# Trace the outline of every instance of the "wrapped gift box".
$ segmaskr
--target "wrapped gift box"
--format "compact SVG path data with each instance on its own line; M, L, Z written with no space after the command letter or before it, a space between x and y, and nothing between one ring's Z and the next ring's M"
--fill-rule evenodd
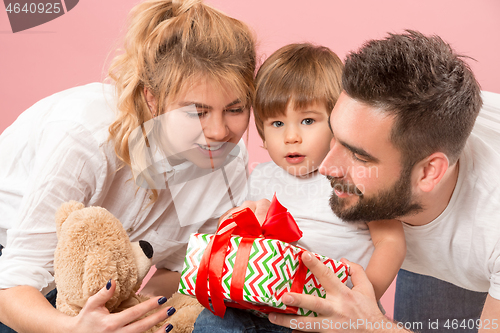
M226 306L249 309L261 313L279 312L297 314L305 316L318 316L313 312L306 309L287 306L280 300L285 292L299 292L325 298L325 291L314 276L301 261L301 255L306 250L288 243L299 240L302 234L292 217L274 198L265 221L261 227L251 211L247 209L233 214L232 218L222 223L215 235L205 234L191 234L179 288L180 293L197 297L199 301L217 315L223 316ZM313 254L334 272L343 283L347 281L349 273L349 267L341 262L317 254ZM202 280L206 281L204 286Z

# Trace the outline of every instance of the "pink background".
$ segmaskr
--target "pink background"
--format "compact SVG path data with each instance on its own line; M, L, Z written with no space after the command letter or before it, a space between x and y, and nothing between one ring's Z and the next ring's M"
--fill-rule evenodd
M307 41L328 46L343 59L348 51L356 49L367 39L384 37L387 32L400 32L404 29L415 29L427 34L438 34L461 53L476 59L469 62L484 90L500 93L500 2L496 0L437 0L404 1L398 0L364 0L348 1L314 0L306 1L284 0L207 0L207 2L250 25L255 30L259 45L258 52L261 62L276 49L288 43ZM111 51L117 46L124 29L126 16L137 0L81 0L75 8L58 19L26 31L12 34L4 6L0 6L0 132L12 123L21 112L43 97L67 88L103 79ZM248 136L251 167L256 163L270 160L266 152L260 147L261 142L252 124ZM383 298L383 305L392 317L393 290L389 290Z

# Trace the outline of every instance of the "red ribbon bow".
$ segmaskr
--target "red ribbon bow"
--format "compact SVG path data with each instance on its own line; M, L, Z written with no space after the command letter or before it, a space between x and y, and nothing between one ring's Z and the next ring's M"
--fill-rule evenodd
M302 232L299 228L296 222L286 208L281 205L274 195L266 216L265 220L261 226L251 209L247 208L232 214L232 218L228 219L222 223L218 230L218 231L234 223L237 225L232 232L232 234L244 237L262 237L270 239L277 239L289 243L297 241L302 237Z
M289 212L278 201L274 196L264 222L261 226L254 214L249 208L233 213L232 217L222 222L213 238L207 247L201 260L197 275L195 291L198 301L204 306L218 316L223 317L225 312L226 306L224 302L222 284L222 271L230 240L232 235L242 236L237 253L230 287L231 299L237 302L230 305L234 307L249 308L264 312L273 312L296 313L297 308L291 306L286 310L280 310L267 306L259 306L243 301L243 288L246 270L252 245L256 237L262 237L276 239L289 243L299 240L302 236L302 232ZM304 283L307 269L300 260L296 277L291 287L291 291L301 293ZM210 296L212 303L213 311L210 306L208 294L207 277L210 288Z

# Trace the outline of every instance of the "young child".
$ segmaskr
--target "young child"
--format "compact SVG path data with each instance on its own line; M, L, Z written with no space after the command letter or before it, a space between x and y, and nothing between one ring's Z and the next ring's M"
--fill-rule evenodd
M369 223L357 222L344 222L335 215L329 205L332 189L330 181L317 170L328 151L333 135L329 126L329 117L341 90L341 77L343 65L337 55L327 48L308 44L292 44L281 48L269 57L259 69L256 79L256 94L254 105L255 122L263 143L273 161L258 165L250 175L248 200L271 199L275 192L280 203L286 207L295 219L304 236L296 244L310 251L336 259L346 258L363 266L374 287L377 300L381 297L394 279L404 259L406 250L402 224L395 220L374 221ZM287 331L282 327L276 326L263 319L242 311L228 308L223 320L204 310L198 319L195 328L196 332L214 329L230 332L243 331L253 325L257 331Z

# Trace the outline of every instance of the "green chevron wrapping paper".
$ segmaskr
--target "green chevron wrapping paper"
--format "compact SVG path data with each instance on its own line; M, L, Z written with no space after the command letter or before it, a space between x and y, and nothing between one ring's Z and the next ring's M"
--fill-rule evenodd
M286 305L280 301L284 292L289 292L299 265L299 257L303 249L278 240L260 238L256 238L253 243L245 275L243 294L244 301L254 304L270 306L277 309L286 310ZM213 235L207 234L192 234L189 242L179 287L179 292L186 295L196 296L195 291L197 274L200 262L204 252ZM222 281L223 295L227 306L231 306L231 292L230 288L236 256L241 237L232 235L223 267ZM345 283L348 277L348 266L340 262L321 255L315 254L326 266L333 270L341 281ZM327 293L309 270L306 275L303 293L325 298ZM305 316L318 316L315 312L302 308L298 308L297 314Z

